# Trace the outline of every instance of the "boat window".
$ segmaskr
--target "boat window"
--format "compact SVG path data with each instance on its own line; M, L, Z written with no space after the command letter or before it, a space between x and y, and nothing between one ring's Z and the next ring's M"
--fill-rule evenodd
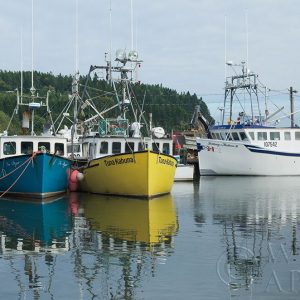
M220 133L217 132L215 133L216 139L222 140L222 136L221 138Z
M55 143L54 153L58 155L59 155L63 156L64 154L64 144L62 143Z
M244 141L249 139L247 137L245 133L246 132L240 132L239 134L241 138L241 140L245 140ZM254 138L254 134L252 131L253 135L253 140Z
M104 141L102 141L100 145L100 154L107 154L108 152L108 142Z
M159 152L159 143L152 143L152 151L157 152Z
M249 132L249 137L250 135L251 140L255 140L255 136L254 132Z
M80 153L81 151L81 149L80 144L73 144L73 153ZM67 145L67 153L70 153L68 154L72 153L72 145Z
M267 132L258 132L257 135L257 139L260 140L267 140Z
M5 142L3 146L3 154L6 155L11 155L16 154L16 143L14 142Z
M89 143L88 146L88 155L91 159L92 158L94 157L95 147L95 143Z
M280 132L270 132L270 140L280 140Z
M87 157L88 155L88 147L89 143L86 142L82 144L82 155L83 157Z
M33 150L33 142L21 142L21 153L24 154L32 154Z
M138 147L138 151L143 151L144 150L144 146L143 143L139 142Z
M289 132L284 132L284 140L291 140L291 133Z
M48 142L39 142L38 145L38 149L42 151L45 151L50 152L50 143Z
M134 151L134 142L126 142L125 145L125 153L130 153Z
M226 135L226 140L230 140L229 141L233 140L231 135L229 131Z
M295 132L295 140L300 140L300 132Z
M112 153L115 154L121 153L121 142L113 142L112 145Z
M170 147L169 143L163 143L163 153L166 154L170 154Z
M232 132L232 136L234 140L239 140L239 136L237 132Z
M224 140L226 139L225 133L224 132L220 132L221 139Z

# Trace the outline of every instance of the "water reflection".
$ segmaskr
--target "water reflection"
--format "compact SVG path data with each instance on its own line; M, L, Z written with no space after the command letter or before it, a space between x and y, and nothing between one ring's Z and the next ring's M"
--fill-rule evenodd
M170 245L172 236L176 233L177 229L176 213L171 194L150 200L148 200L92 195L84 196L83 208L85 217L90 220L91 228L100 232L105 235L116 239L134 242L140 242L148 244L166 243Z
M49 201L44 203L38 202L32 202L29 200L23 200L7 198L0 200L0 220L1 246L2 252L15 249L19 251L24 250L30 251L31 250L40 251L51 245L52 249L57 248L65 247L67 233L71 228L71 221L68 214L68 200L64 197L57 198L53 198Z
M68 200L64 197L48 199L48 202L31 202L30 199L22 200L9 198L0 200L0 225L1 245L0 254L2 270L7 272L4 279L6 284L1 286L1 298L10 299L25 299L27 294L29 298L36 299L40 299L43 294L43 290L47 289L51 299L53 295L51 290L51 286L55 273L56 261L57 255L62 255L69 250L69 242L68 235L72 227L72 223L68 211ZM11 273L13 280L7 279ZM14 286L13 291L8 288L12 285Z
M171 195L149 200L143 200L131 198L105 196L89 194L72 194L70 198L73 207L72 211L77 212L74 227L74 246L76 250L73 254L75 276L80 283L88 292L90 297L98 297L102 299L115 298L134 299L136 290L147 276L155 276L157 265L166 263L167 257L173 253L173 244L172 239L178 228L174 203ZM100 280L102 288L96 287Z
M203 220L203 210L206 216L211 215L213 223L217 226L221 226L222 230L221 240L223 244L223 250L217 262L217 269L220 279L229 286L232 294L242 290L252 292L254 286L258 295L272 291L293 293L294 280L296 279L295 272L300 272L299 257L299 229L300 207L300 186L298 177L212 177L210 178L201 178L198 206L195 215L195 221Z

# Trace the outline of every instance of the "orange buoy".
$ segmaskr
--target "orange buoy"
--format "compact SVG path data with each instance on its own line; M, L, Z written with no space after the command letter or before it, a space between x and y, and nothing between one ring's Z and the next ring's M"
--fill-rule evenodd
M77 191L78 187L77 173L78 175L79 171L77 170L72 170L70 173L68 185L70 191L73 192Z

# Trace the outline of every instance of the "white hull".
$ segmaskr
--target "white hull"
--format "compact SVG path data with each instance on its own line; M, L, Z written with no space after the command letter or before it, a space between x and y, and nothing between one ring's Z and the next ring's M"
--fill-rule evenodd
M191 165L178 164L176 169L174 181L193 181L194 173L194 167L195 166Z
M248 175L275 176L300 175L300 153L293 153L276 151L242 142L226 141L197 138L198 156L199 161L200 175Z

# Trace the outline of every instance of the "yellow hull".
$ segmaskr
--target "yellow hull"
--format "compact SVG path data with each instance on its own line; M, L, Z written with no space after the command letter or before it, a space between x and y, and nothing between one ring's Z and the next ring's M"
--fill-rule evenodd
M84 177L81 183L81 190L87 192L103 194L143 197L149 198L169 193L173 185L176 167L176 159L169 155L161 154L146 150L147 151L113 155L95 159L90 162L88 167L83 170Z
M176 211L171 194L154 199L149 200L123 197L115 197L100 195L90 195L84 196L83 206L85 217L89 219L92 229L99 231L107 236L128 241L137 241L149 244L155 244L164 242L169 243L172 237L177 231L178 227L176 217Z

